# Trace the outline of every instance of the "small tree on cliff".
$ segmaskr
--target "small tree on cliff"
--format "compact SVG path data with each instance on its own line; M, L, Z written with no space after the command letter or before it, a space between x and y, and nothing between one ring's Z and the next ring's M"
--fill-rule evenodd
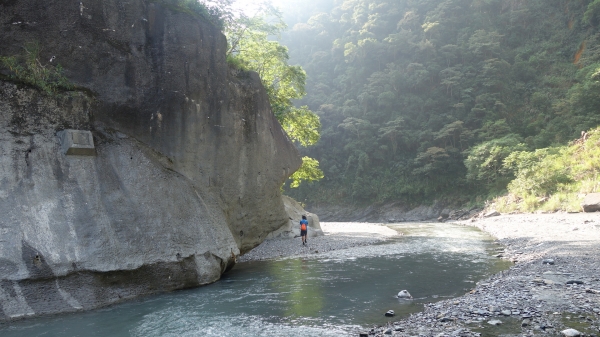
M269 3L263 3L256 5L256 15L252 16L234 10L232 6L233 0L220 0L212 3L219 8L224 25L224 32L227 36L228 44L227 57L229 62L243 69L255 71L259 74L263 85L266 89L271 105L274 114L291 140L305 147L316 144L320 137L320 118L306 106L297 107L293 105L293 100L302 98L306 94L305 90L306 74L301 67L288 64L289 57L287 48L276 41L269 40L269 37L278 36L286 27L280 12ZM290 187L298 187L302 181L313 181L323 179L323 173L317 160L304 156L302 167L290 177L291 181Z

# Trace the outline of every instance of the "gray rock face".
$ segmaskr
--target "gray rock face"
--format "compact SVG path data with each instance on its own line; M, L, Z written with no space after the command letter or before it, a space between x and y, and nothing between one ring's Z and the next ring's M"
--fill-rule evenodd
M285 210L288 215L289 221L284 225L278 229L270 233L267 237L267 239L282 238L292 238L300 236L300 225L299 223L302 218L302 215L306 215L308 221L307 234L308 237L316 237L324 235L320 225L319 217L315 214L305 211L299 203L290 197L283 195L282 198L284 204Z
M52 58L64 67L66 76L83 91L50 98L35 90L0 81L0 285L0 319L89 309L144 294L190 287L213 282L234 263L235 257L261 243L267 235L288 222L279 189L284 180L300 166L302 160L270 111L268 100L256 74L234 73L225 63L225 38L214 26L185 13L173 11L152 2L107 0L81 3L75 2L1 1L0 22L11 23L0 33L1 55L19 55L27 42L39 41L41 63ZM96 156L64 155L57 132L67 129L92 131Z
M589 193L591 194L587 194L581 204L581 206L584 212L595 212L600 211L600 193Z

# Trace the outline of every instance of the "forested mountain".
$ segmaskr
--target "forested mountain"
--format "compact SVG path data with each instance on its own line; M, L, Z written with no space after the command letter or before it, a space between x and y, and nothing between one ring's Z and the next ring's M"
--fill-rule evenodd
M599 45L600 1L582 0L321 0L317 1L285 1L282 11L290 29L283 37L282 43L289 47L290 63L301 65L307 72L307 96L297 105L307 105L321 117L321 141L315 146L301 150L319 161L325 176L324 180L285 191L299 200L307 202L366 203L394 200L416 203L442 198L466 201L501 193L515 174L501 164L511 152L565 144L600 124L600 51Z

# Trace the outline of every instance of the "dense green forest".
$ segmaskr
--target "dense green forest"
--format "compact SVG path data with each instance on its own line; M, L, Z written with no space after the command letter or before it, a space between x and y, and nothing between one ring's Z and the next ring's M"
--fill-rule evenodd
M306 96L296 104L307 106L319 116L322 124L321 139L316 145L300 149L302 153L318 160L325 176L321 181L303 185L285 192L301 201L311 203L371 203L398 200L413 204L444 198L459 203L481 200L505 193L508 185L516 176L519 165L504 163L508 155L567 144L600 124L600 51L599 46L600 0L331 0L309 1L292 0L281 3L284 18L289 28L280 41L289 48L290 63L302 66L307 73Z

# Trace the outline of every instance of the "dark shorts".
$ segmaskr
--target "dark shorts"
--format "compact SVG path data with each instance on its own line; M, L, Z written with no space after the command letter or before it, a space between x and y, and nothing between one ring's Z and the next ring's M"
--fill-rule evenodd
M307 234L307 230L301 230L301 236L306 236Z

